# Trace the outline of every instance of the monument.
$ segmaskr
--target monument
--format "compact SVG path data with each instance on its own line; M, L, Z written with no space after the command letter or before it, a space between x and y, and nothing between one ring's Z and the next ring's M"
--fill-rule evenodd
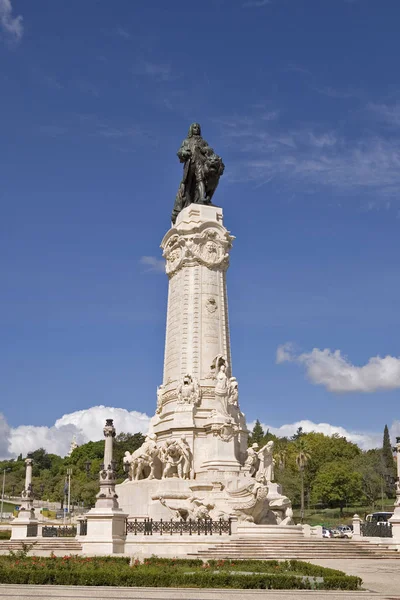
M25 482L24 489L21 494L22 501L17 517L13 519L11 527L12 531L11 535L11 539L18 539L22 540L28 537L36 537L38 530L38 522L35 516L33 504L32 470L33 466L33 459L28 457L25 461L26 468L25 475Z
M112 419L107 419L103 432L105 439L104 459L99 475L100 490L96 497L96 505L86 514L87 526L87 535L77 538L81 540L83 553L104 554L123 553L125 548L126 531L125 524L127 515L119 507L115 490L116 476L116 464L113 458L113 441L116 434Z
M178 157L184 164L183 175L172 212L172 225L161 242L169 284L163 379L157 390L157 401L149 432L143 445L133 453L126 452L124 461L129 477L121 484L116 486L119 504L130 518L172 519L225 518L234 517L240 522L281 526L292 525L291 503L274 480L273 441L260 449L255 443L248 449L248 433L245 416L239 405L239 385L232 368L227 299L226 274L229 264L229 256L234 238L224 225L222 209L211 202L225 167L222 160L202 137L200 125L193 123L178 152Z

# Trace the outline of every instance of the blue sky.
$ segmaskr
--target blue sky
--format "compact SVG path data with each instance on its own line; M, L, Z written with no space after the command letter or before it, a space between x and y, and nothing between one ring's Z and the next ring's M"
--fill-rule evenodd
M158 0L136 1L0 0L0 126L1 130L0 243L1 294L0 394L6 438L22 424L39 434L64 415L102 405L153 415L156 385L161 384L167 286L167 277L161 272L159 244L166 230L182 169L175 154L192 120L200 121L204 136L223 158L227 168L213 201L224 208L225 224L236 237L228 277L233 370L240 383L241 406L250 422L256 418L275 428L303 420L334 425L369 437L397 419L400 382L399 251L400 211L400 77L398 68L400 4L395 0L204 0L200 3ZM400 433L400 424L394 423L392 431Z

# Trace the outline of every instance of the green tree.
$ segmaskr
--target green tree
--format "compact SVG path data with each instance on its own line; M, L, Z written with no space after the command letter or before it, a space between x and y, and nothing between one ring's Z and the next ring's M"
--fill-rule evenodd
M391 441L390 439L389 430L386 424L384 428L383 440L382 453L384 465L387 470L393 470L394 466L394 461Z
M394 493L394 489L393 482L396 476L396 471L392 447L389 432L388 426L386 424L384 428L382 451L382 491L384 490L387 497L393 497ZM383 503L383 492L382 494L382 505Z
M250 447L253 443L257 443L261 447L263 441L264 435L264 431L259 420L257 419L252 431L248 439L248 443Z
M362 478L362 489L363 495L362 500L364 500L370 505L374 507L375 503L380 499L382 486L382 466L381 449L371 449L356 456L351 463L352 469L360 474Z
M321 503L333 507L339 507L341 516L343 514L343 510L346 505L358 501L362 496L362 478L361 474L351 469L351 465L335 461L324 465L318 473L315 479L312 490L312 495L314 503Z
M311 456L308 450L306 442L304 440L302 434L296 438L296 456L295 458L297 467L300 473L301 483L301 521L303 521L304 515L304 472L307 465L311 457Z

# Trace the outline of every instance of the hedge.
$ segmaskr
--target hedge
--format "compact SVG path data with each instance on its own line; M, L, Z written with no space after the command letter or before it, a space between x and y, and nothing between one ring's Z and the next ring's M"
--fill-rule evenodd
M28 557L21 552L0 557L0 583L23 584L38 584L98 586L175 587L256 589L324 589L357 590L361 584L361 580L357 577L348 576L341 572L298 561L211 561L204 563L199 559L159 559L154 557L141 563L137 560L129 567L130 557L96 557L66 556L62 558L53 556L49 558L39 557ZM249 574L242 573L248 569Z
M289 574L253 574L249 575L225 573L193 573L187 574L177 571L168 572L162 571L140 571L128 570L107 572L102 569L68 570L44 568L40 569L16 569L12 566L0 565L0 582L16 584L40 584L92 586L177 587L212 588L261 589L324 589L357 590L361 582L359 578L350 576L342 576L326 577L323 582L318 583Z

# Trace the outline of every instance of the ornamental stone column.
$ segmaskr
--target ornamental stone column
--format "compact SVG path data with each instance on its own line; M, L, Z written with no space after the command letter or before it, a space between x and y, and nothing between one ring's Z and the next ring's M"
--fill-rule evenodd
M192 203L179 212L175 224L168 230L161 243L166 264L166 271L169 281L163 379L157 394L157 409L149 430L156 435L158 443L185 435L193 456L193 473L196 478L206 471L219 472L224 469L228 475L239 472L247 452L247 428L238 404L238 382L232 375L231 349L229 327L226 275L229 264L229 255L234 238L223 224L223 213L221 207ZM218 388L218 377L222 368L224 380L221 392Z
M112 419L107 419L103 431L105 439L104 459L99 476L100 490L96 497L96 508L118 508L117 495L115 491L116 476L115 465L113 458L113 441L116 435L116 431Z
M33 510L33 498L32 481L32 477L33 459L28 457L25 461L26 466L25 479L25 485L24 489L22 493L22 499L23 497L22 504L23 510Z
M24 489L21 494L22 501L17 518L14 518L11 525L12 530L11 539L16 539L35 538L38 534L38 522L35 516L33 504L32 473L33 459L27 458L25 461L26 466L25 479L25 484Z
M223 216L221 207L192 204L178 214L175 225L168 231L161 243L166 264L166 270L169 280L166 339L165 346L163 384L166 390L173 391L187 373L197 379L202 387L210 386L210 373L212 364L217 356L223 356L227 360L229 374L231 370L231 360L226 283L226 271L229 265L229 253L234 238L223 225Z
M126 535L126 521L127 515L119 508L118 497L115 490L116 478L116 467L113 457L113 442L116 435L116 431L112 419L107 419L103 431L105 439L104 460L99 475L99 492L96 497L96 505L86 514L87 524L87 534L78 536L78 538L82 544L82 550L84 554L96 554L100 555L124 552Z

